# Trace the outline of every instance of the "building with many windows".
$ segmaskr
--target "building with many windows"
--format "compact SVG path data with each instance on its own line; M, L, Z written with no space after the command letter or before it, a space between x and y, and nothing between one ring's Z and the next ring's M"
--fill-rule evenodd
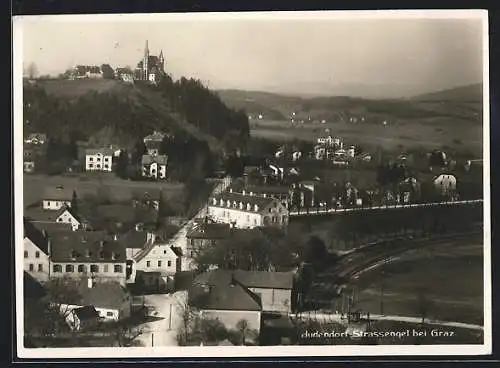
M288 223L288 211L279 199L254 195L246 195L234 193L224 192L209 199L208 208L208 215L217 222L230 224L232 227L241 228L268 227L286 227Z

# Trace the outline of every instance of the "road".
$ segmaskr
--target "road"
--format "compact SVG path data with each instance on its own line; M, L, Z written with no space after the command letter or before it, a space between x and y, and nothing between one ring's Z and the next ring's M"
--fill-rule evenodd
M172 294L160 294L148 295L144 297L144 301L145 305L151 308L150 316L162 318L156 321L146 323L142 325L143 332L138 338L142 345L146 347L157 346L178 346L176 337L178 329L182 322L181 316L182 310L181 306L186 304L187 296L187 291L180 291Z
M311 319L325 323L343 323L346 321L340 313L326 313L313 311L309 311L299 314L292 314L290 318L299 319ZM443 326L448 327L461 328L473 330L482 330L485 328L481 325L450 321L445 321L430 319L424 319L426 324ZM404 316L372 314L370 314L370 320L375 320L380 321L384 320L389 321L394 321L419 324L422 322L422 318L416 317Z

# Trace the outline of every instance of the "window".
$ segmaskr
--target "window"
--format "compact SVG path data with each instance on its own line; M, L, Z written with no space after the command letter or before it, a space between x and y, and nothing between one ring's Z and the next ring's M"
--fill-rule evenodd
M43 264L38 264L38 272L42 272L43 270Z
M24 258L28 258L28 252L26 251L24 251Z
M170 267L171 267L171 263L170 259L167 263L167 266Z
M100 169L101 167L100 163L99 165L98 163L96 166L97 169Z
M105 157L104 160L105 162L109 162L109 157Z
M98 156L97 161L100 162L101 160L100 156L99 158Z
M107 264L106 264L102 267L104 267L104 270L103 270L106 274L109 270L109 268Z
M106 316L111 317L113 317L113 312L108 312L110 311L106 312Z
M108 169L109 165L107 164L105 164L104 167L106 169Z
M72 265L66 265L65 270L65 272L74 272L74 266Z
M40 253L41 252L37 251L36 250L35 255L36 258L40 258Z
M93 157L89 157L89 161L93 161Z
M90 272L95 273L99 272L99 268L98 265L94 265L94 264L90 266Z
M89 165L89 168L93 168L93 164L91 162Z
M146 263L146 267L150 267L150 261L147 261Z
M29 264L29 271L34 271L34 264Z
M120 265L115 265L114 268L114 272L117 273L121 273L122 271L122 266Z
M53 266L53 272L56 273L62 272L62 266L57 264L56 264L54 265Z
M84 273L85 271L85 265L79 265L78 268L78 272L80 273Z

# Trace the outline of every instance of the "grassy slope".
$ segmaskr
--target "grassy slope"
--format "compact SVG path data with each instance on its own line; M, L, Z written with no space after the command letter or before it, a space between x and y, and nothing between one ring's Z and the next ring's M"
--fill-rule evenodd
M213 151L220 151L223 147L216 138L202 132L192 125L188 123L178 115L169 110L162 99L161 95L146 85L131 85L115 80L78 80L74 81L68 80L48 80L38 82L47 92L61 98L76 98L88 92L107 93L117 94L119 96L126 96L132 99L136 103L155 112L160 120L167 121L172 125L173 130L182 130L200 139L205 140Z

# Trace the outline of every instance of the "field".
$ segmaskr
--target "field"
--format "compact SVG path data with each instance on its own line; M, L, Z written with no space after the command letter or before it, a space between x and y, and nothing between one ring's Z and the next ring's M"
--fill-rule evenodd
M394 315L421 316L422 308L427 312L427 318L478 324L483 324L483 245L452 242L448 244L407 253L395 261L362 274L358 278L353 285L358 291L358 300L356 307L368 312L380 313L382 308L384 314Z
M387 125L371 123L349 123L345 122L318 124L310 123L294 124L289 121L263 120L256 122L250 122L251 136L267 138L271 140L284 141L299 139L313 142L320 136L330 135L342 137L347 144L357 144L368 150L379 146L389 150L400 150L423 147L430 149L448 147L457 151L470 151L475 155L482 157L482 124L472 124L468 121L449 118L425 118L420 120L406 121Z
M52 186L62 185L66 188L73 188L81 199L87 195L95 195L99 189L105 187L109 194L117 201L124 201L130 199L132 191L137 188L144 189L146 192L148 188L162 189L164 199L176 197L183 189L183 184L164 182L139 182L123 180L112 176L105 177L101 176L94 177L84 176L54 176L32 175L24 175L24 207L40 201L45 187Z

